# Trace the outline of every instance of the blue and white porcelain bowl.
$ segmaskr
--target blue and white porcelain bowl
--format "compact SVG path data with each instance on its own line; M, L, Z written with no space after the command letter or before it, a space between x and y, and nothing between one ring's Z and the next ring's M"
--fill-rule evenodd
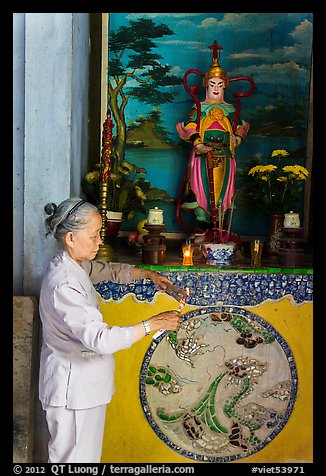
M213 265L215 266L228 264L235 254L235 243L202 243L202 251L206 259L206 263L209 265Z

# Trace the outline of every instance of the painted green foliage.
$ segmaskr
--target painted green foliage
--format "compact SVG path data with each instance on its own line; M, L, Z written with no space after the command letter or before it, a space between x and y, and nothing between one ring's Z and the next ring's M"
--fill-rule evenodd
M162 57L153 51L157 46L154 40L167 36L173 35L173 31L164 24L157 24L151 19L141 18L135 21L131 20L127 26L121 26L116 30L111 31L109 40L110 50L110 58L109 62L110 72L110 78L108 86L109 94L109 106L112 112L117 127L114 151L120 161L123 160L126 137L126 127L125 110L130 98L134 98L141 102L155 106L168 102L172 102L174 95L169 86L181 84L181 78L171 74L171 66L161 64ZM127 87L125 83L132 78L137 85Z

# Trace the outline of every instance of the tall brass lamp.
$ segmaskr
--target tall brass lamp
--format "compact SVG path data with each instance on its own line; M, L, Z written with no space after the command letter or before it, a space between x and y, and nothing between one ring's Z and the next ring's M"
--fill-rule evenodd
M101 259L107 261L116 261L116 256L111 246L107 242L106 216L107 208L108 190L112 159L112 130L114 126L111 117L110 111L108 108L107 116L103 126L102 143L102 147L100 163L100 203L99 208L102 218L102 227L100 233L102 243L96 256L96 259Z

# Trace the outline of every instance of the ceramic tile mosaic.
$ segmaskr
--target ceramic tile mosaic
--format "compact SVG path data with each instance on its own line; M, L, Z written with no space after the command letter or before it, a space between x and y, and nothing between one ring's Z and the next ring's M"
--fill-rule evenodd
M261 450L281 431L291 415L296 397L298 384L296 364L289 345L270 324L260 317L240 307L230 306L213 306L193 310L183 315L183 322L178 331L165 333L153 340L143 360L140 376L140 397L143 410L150 426L161 440L172 449L187 458L204 462L227 462L244 458Z
M295 304L313 301L313 274L268 274L247 273L189 272L169 272L161 272L170 278L173 283L183 287L189 287L190 294L187 302L189 305L202 306L216 305L217 301L227 305L248 306L254 306L269 300L279 300L286 296L291 296ZM143 302L151 302L157 296L157 287L149 280L140 280L130 284L117 284L106 281L96 284L96 289L104 301L119 301L129 294L133 295L136 301Z

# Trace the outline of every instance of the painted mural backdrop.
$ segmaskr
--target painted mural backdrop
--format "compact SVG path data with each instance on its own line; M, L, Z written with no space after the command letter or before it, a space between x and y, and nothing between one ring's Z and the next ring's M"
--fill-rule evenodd
M147 170L146 177L154 186L165 190L174 198L178 197L190 150L190 144L182 143L176 131L176 124L186 118L194 102L182 85L183 74L192 67L204 73L210 68L212 56L209 46L216 40L222 47L220 58L221 67L232 77L243 75L251 77L255 83L255 93L249 98L243 98L241 102L241 117L250 122L250 129L247 137L237 152L236 203L232 227L233 231L241 235L268 235L270 225L269 216L259 212L248 200L247 186L248 178L247 173L253 160L260 156L267 164L274 149L286 149L297 164L305 166L307 138L307 120L312 49L312 13L110 13L109 18L109 105L115 125L113 130L115 149L122 158ZM178 224L173 203L159 204L164 210L166 232L182 231ZM144 216L138 213L133 220L125 221L121 229L132 230ZM234 103L233 93L242 89L238 82L235 89L230 85L225 94L226 101ZM191 214L184 214L185 221L191 225L196 225ZM296 206L303 219L303 195ZM198 95L199 99L204 99L204 89ZM147 203L147 209L154 203ZM244 84L244 90L249 88Z

